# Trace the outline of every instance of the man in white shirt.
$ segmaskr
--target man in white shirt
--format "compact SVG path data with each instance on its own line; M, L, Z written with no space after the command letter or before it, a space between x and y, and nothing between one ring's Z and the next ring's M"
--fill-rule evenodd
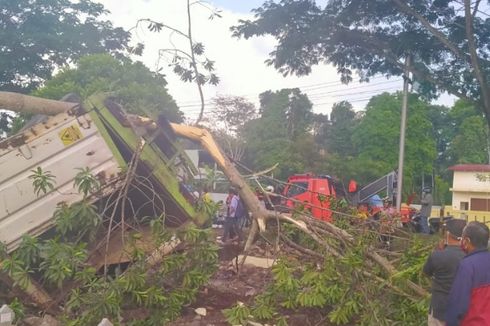
M224 232L222 240L225 243L232 234L236 237L240 238L238 227L237 228L238 219L236 215L239 202L239 198L238 193L235 188L230 188L229 193L229 198L230 196L228 207L228 213L226 219L225 218Z

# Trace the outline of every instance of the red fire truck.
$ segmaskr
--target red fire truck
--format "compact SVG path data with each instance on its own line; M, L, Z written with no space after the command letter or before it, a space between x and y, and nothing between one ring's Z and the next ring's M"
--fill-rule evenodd
M332 212L330 209L330 203L329 198L344 198L354 205L367 202L370 198L376 194L386 191L386 196L392 198L396 184L396 173L392 172L384 176L360 189L349 185L348 191L345 191L343 185L330 176L326 175L317 176L310 173L304 174L297 174L288 178L288 182L283 192L283 196L288 198L284 200L283 205L291 209L301 206L310 211L313 217L327 221L331 221Z

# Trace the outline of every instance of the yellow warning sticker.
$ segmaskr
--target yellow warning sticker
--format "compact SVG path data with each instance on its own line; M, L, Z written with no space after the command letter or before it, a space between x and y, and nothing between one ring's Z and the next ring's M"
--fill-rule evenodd
M84 137L77 125L72 125L72 126L65 128L60 131L59 136L62 142L65 146L68 146L81 139Z

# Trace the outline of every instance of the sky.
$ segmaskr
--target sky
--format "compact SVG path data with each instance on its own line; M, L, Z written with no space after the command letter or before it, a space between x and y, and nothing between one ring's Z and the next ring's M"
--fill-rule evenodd
M272 37L260 37L247 40L231 37L230 27L236 25L239 19L249 19L253 17L250 10L263 4L263 0L213 0L208 3L221 10L221 18L209 19L210 11L202 6L194 5L192 11L192 20L194 41L204 43L206 56L215 62L216 72L221 81L218 86L206 86L203 91L206 102L206 111L212 110L212 105L208 102L217 95L230 95L243 96L258 107L258 95L264 91L298 87L306 93L312 102L314 113L329 113L333 103L348 99L353 105L355 110L362 110L371 96L387 91L392 92L403 89L401 78L395 77L388 80L384 76L376 77L369 83L360 84L356 82L344 85L339 82L340 78L333 66L322 64L314 67L310 75L301 77L291 76L286 77L264 63L277 43ZM188 43L177 35L164 31L160 33L152 33L142 26L134 29L133 41L145 43L145 50L142 57L136 57L152 70L160 67L166 76L169 91L189 120L195 119L199 111L199 94L195 84L182 82L168 66L171 55L165 60L159 59L159 49L173 48L174 45L183 49L188 49ZM187 30L186 1L182 0L99 0L110 12L107 18L113 21L114 25L128 29L136 26L138 19L147 18L164 23L181 30ZM454 98L446 96L439 101L442 104L452 105Z

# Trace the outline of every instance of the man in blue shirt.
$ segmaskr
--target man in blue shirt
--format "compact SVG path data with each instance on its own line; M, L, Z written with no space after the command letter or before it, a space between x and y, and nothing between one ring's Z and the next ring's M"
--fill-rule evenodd
M446 326L479 326L490 325L490 252L488 251L489 229L485 224L477 222L470 222L463 231L461 242L461 246L463 250L467 254L460 263L450 294L448 304L446 311Z

